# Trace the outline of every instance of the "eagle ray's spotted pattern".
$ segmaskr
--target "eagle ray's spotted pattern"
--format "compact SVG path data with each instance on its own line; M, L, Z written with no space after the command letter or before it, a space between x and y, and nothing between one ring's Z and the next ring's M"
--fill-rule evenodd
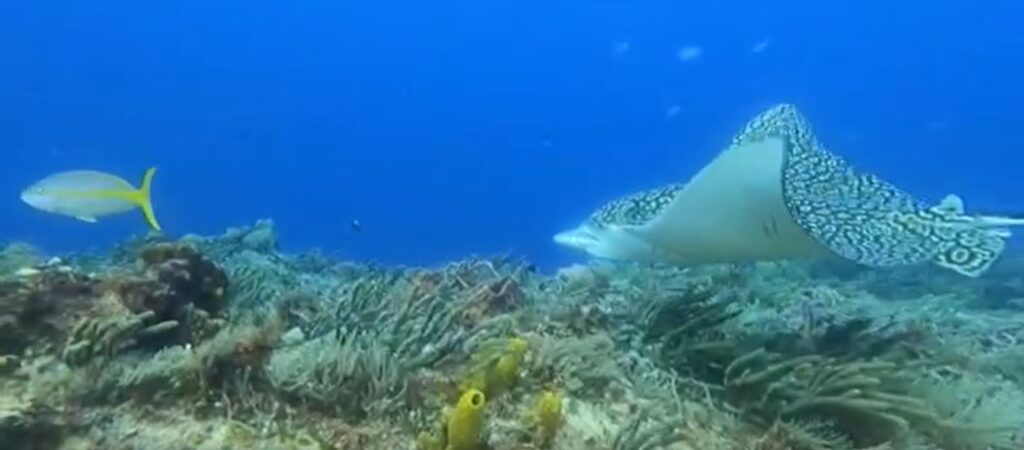
M1006 230L970 226L970 218L954 210L929 206L875 175L857 172L841 158L827 151L818 141L808 123L793 105L781 104L764 111L748 123L731 143L736 146L772 137L783 138L786 146L782 174L782 188L785 204L795 222L819 243L839 256L871 267L887 267L922 264L929 261L968 276L977 276L986 271L1005 248ZM651 220L672 201L684 185L675 184L618 198L603 206L587 220L591 226L641 226Z
M637 226L645 224L652 219L673 200L676 194L683 188L683 184L674 184L621 197L606 204L592 214L588 221L592 225L602 226L611 225L622 225Z
M900 189L872 174L857 172L841 158L826 150L815 137L808 123L792 105L782 104L767 110L751 121L733 141L733 146L775 135L784 138L787 146L783 172L783 192L786 205L795 221L816 240L840 256L868 266L887 267L918 264L930 261L968 276L976 276L988 269L1005 247L1007 231L968 226L959 212L927 205Z

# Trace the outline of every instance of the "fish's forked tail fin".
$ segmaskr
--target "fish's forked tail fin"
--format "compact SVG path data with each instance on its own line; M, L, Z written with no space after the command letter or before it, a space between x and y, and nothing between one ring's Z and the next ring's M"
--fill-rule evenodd
M147 223L153 230L160 231L161 228L154 214L151 199L151 187L153 177L156 171L156 167L150 167L145 173L140 187L138 191L136 202L141 210Z

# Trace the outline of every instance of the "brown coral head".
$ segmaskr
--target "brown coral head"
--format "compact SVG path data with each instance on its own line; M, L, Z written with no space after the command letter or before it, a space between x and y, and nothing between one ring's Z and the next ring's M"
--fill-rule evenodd
M188 306L192 305L214 316L218 315L225 306L225 293L228 282L226 273L192 247L175 243L159 243L141 250L140 259L145 269L140 276L134 276L120 282L118 290L128 308L134 312L154 311L161 320L179 320Z
M157 243L147 246L140 251L140 259L146 268L147 267L174 259L195 260L201 259L199 252L193 247L186 244L176 243Z

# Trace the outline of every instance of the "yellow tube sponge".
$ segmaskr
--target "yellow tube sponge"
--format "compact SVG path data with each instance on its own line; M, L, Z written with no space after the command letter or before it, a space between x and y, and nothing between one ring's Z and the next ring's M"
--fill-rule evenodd
M525 354L529 347L529 343L524 339L516 337L509 340L508 346L505 352L497 361L488 373L485 393L491 398L497 397L510 389L517 379L519 370Z
M471 389L463 393L448 419L447 428L447 445L446 450L479 450L484 447L482 436L484 424L484 408L486 404L485 394L479 390Z
M489 345L474 355L476 365L461 386L462 390L475 389L484 392L488 399L493 400L510 389L517 379L519 370L526 353L529 348L529 342L523 338L515 337L507 340L500 341L500 346Z
M551 391L545 391L538 398L533 408L531 420L534 428L534 435L535 443L541 448L546 448L550 446L563 422L562 403L562 398L558 393Z

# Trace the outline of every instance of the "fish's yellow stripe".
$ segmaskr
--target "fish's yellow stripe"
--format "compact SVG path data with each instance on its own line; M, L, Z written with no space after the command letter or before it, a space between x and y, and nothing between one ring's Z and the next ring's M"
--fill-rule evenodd
M56 197L75 198L100 199L123 200L136 203L138 195L136 190L83 190L79 191L73 190L54 190L47 192L47 195L51 195Z
M108 189L86 190L77 191L75 190L62 190L50 191L48 195L70 198L78 198L120 200L129 202L140 208L148 225L155 230L160 231L161 228L155 216L151 201L151 190L152 180L157 168L149 168L145 173L139 189Z

